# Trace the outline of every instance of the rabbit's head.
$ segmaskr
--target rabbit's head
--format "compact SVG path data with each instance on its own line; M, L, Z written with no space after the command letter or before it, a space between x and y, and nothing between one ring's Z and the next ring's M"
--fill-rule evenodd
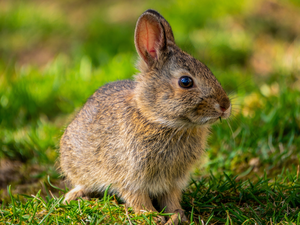
M141 73L136 76L137 85L135 91L135 101L138 109L149 121L159 123L171 127L178 127L210 124L221 118L225 119L229 117L231 112L231 103L225 91L210 70L202 63L183 51L176 45L171 27L167 21L157 12L153 10L148 10L140 16L137 22L135 33L135 43L136 49L140 57L138 67Z

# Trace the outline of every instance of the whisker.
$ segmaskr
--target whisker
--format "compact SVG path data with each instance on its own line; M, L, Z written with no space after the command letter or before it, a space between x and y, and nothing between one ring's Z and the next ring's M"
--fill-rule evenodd
M229 117L228 119L233 122L234 122L239 126L241 126L241 124L238 119L235 115L231 115L230 119Z
M232 128L229 122L229 120L226 120L229 127L232 133L232 137L234 142L234 147L236 147L235 138Z
M231 114L230 119L231 121L235 121L240 119L237 115Z
M240 88L245 87L250 84L247 82L251 81L251 78L247 78L249 79L245 79L245 81L244 81L239 84L238 85L236 88L237 89L234 89L228 93L227 94L227 95L231 95L235 90L237 92Z
M235 96L228 96L231 101L234 100L238 99L240 97L237 95L233 95Z
M232 109L231 112L237 113L240 112L240 107L239 109L235 108L236 109Z

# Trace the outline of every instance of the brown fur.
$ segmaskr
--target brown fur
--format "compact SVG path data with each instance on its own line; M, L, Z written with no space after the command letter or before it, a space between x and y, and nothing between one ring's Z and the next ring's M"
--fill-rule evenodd
M133 207L136 213L141 213L141 210L156 211L152 204L152 199L156 198L160 209L166 207L165 212L178 212L184 218L180 204L181 192L187 184L193 165L197 162L205 148L209 125L214 122L220 117L227 118L230 114L231 108L229 99L217 80L206 66L176 46L170 25L160 14L153 10L148 10L138 19L135 37L135 42L137 50L141 57L138 66L141 73L137 75L135 81L125 80L107 84L95 92L67 128L60 142L60 163L63 173L75 188L66 195L67 201L96 192L101 192L111 184L110 190L117 193L125 200L128 205ZM188 89L181 88L178 84L180 76L188 76L193 79L195 87ZM154 35L152 39L147 36L150 31ZM227 111L222 112L220 106Z

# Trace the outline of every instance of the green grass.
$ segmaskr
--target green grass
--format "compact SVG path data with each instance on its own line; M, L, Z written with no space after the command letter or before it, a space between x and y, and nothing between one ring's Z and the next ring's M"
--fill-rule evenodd
M12 202L10 210L2 210L2 218L7 224L16 223L47 224L69 224L73 223L78 224L122 224L126 223L129 224L129 220L139 224L146 221L148 224L152 224L151 221L156 214L134 215L131 209L125 209L124 204L119 204L114 196L109 196L106 191L102 199L96 199L93 201L74 201L66 204L62 203L64 197L47 196L44 200L40 195L39 191L35 196L25 196L27 200L25 205L12 197ZM160 213L160 215L167 215L169 214Z
M293 176L289 173L284 173L276 177L271 183L266 174L255 182L238 180L237 177L229 176L225 173L222 177L216 177L212 175L210 177L197 180L193 180L184 194L182 204L189 218L190 224L206 223L231 224L300 224L300 194L299 190L300 186L300 182L297 175ZM8 190L11 200L8 208L2 206L1 213L1 218L4 224L28 223L35 224L68 224L72 223L85 224L131 224L154 224L153 219L158 213L148 213L141 215L134 215L130 207L126 213L125 205L117 200L115 196L108 195L108 190L105 191L103 198L90 201L83 200L73 201L63 204L63 194L56 198L50 191L45 198L41 198L40 191L34 196L22 195L27 201L20 201L18 197L14 197L9 186ZM164 216L171 215L160 212L159 214Z
M151 224L154 214L135 215L129 207L127 216L123 202L111 196L90 201L74 201L67 205L61 203L65 186L55 166L58 155L58 143L64 129L91 94L101 85L115 80L130 79L138 71L133 67L137 58L133 42L133 34L136 20L141 13L150 7L158 10L172 25L177 45L208 65L233 100L233 116L227 121L219 122L213 126L207 150L192 176L193 180L184 192L182 204L191 224L300 224L299 168L300 160L300 65L299 57L300 47L300 30L294 21L300 21L300 5L298 0L276 2L264 1L219 1L215 0L165 1L87 1L11 1L0 1L0 212L0 223L13 224L69 224L115 224L129 223L129 219L134 224ZM48 183L48 174L53 183L59 190Z

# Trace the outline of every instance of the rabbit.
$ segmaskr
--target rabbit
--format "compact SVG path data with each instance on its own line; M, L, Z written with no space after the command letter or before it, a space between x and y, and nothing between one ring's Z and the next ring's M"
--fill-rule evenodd
M137 66L140 72L136 75L134 80L125 80L109 83L101 87L90 97L74 119L67 127L60 141L60 166L63 174L74 188L65 195L65 200L69 201L81 197L87 196L95 192L102 192L110 185L110 191L117 194L138 214L147 211L156 212L165 208L164 213L175 213L165 224L178 224L180 219L186 222L186 217L180 204L182 192L189 182L189 177L194 165L200 158L205 148L210 126L220 118L225 119L231 115L231 103L226 93L208 67L182 50L176 45L171 27L164 17L154 10L149 9L140 16L135 27L134 41L137 52L140 57ZM166 222L164 217L159 216L157 221L162 223ZM153 205L154 199L158 203L155 209Z

